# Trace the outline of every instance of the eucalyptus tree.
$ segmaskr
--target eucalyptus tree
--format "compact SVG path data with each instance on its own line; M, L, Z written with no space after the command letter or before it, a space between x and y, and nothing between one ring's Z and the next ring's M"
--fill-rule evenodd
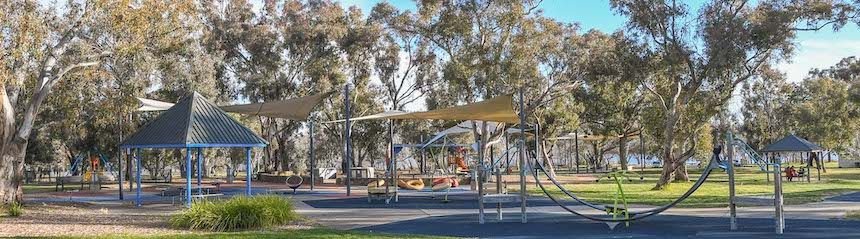
M177 40L182 38L151 26L153 22L179 22L186 11L194 6L187 2L166 2L156 1L145 4L119 4L109 1L70 1L61 6L56 4L44 6L32 1L6 1L0 3L1 41L2 69L0 73L0 101L3 113L0 146L0 202L5 203L22 200L23 194L21 183L28 142L39 117L40 110L53 89L59 83L76 84L64 81L68 74L74 74L80 71L96 71L102 67L101 59L112 54L147 50L144 43L155 42L165 38ZM120 45L103 44L101 36L105 31L129 36L129 40Z
M795 93L795 85L786 82L785 74L769 67L764 67L756 78L751 81L745 82L741 88L742 104L740 111L744 119L740 129L748 144L754 148L759 149L763 148L767 144L775 142L795 128L798 123L793 116L792 97Z
M639 45L620 32L608 35L593 30L584 35L582 42L578 47L588 53L582 63L584 83L576 92L577 99L584 103L585 110L581 114L584 123L592 132L604 135L618 136L618 154L621 168L626 169L628 165L628 147L629 137L639 132L639 112L644 105L645 95L639 84L642 78L646 77L644 68L645 62L643 50Z
M521 89L525 91L525 114L540 117L539 110L551 106L552 102L568 93L580 81L572 58L578 53L567 47L567 42L576 40L576 27L542 16L538 8L539 1L492 1L475 0L471 1L426 1L418 4L416 21L406 31L418 32L438 49L442 79L439 84L427 85L428 108L441 107L461 103L471 103L506 94L513 94ZM483 137L499 137L501 130L491 134L484 134ZM473 132L475 139L482 137L475 128Z
M694 9L682 2L671 0L612 0L611 5L619 13L628 17L628 27L653 53L651 65L655 72L642 80L642 85L657 102L652 109L658 111L654 123L648 125L658 138L662 146L663 171L654 189L661 188L669 183L673 176L677 180L688 180L684 163L694 151L697 141L690 132L698 128L720 111L731 96L737 85L754 77L763 65L789 58L792 54L795 32L801 30L815 30L827 26L838 28L851 21L856 21L856 6L844 2L808 1L709 1Z

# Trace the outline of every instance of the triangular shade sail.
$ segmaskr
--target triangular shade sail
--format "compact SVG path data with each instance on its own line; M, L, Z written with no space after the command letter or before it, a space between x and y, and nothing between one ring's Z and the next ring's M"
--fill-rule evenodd
M307 120L312 110L322 102L322 100L331 95L334 92L326 92L313 95L289 99L285 100L269 101L261 103L257 103L233 105L223 105L218 107L228 112L252 115L264 116L272 118L279 118L295 120ZM142 106L136 111L162 111L174 106L171 103L142 98L138 98Z
M263 147L268 143L249 129L228 115L222 110L196 92L184 98L144 126L120 144L121 148L192 148L215 147Z
M314 108L322 102L322 100L329 96L334 92L326 92L313 95L278 101L270 101L261 103L221 106L224 111L243 114L264 116L272 118L278 118L296 120L306 120Z
M153 111L163 111L168 109L174 105L173 103L166 102L149 99L148 99L137 97L137 98L141 105L137 110L138 111L144 112Z
M465 105L427 111L421 112L412 112L390 111L377 114L359 117L350 119L351 121L377 119L419 119L452 120L462 121L463 120L471 120L497 122L512 123L519 123L519 119L516 112L513 109L513 99L512 95L503 95L484 101ZM345 121L341 119L324 123L335 123Z
M799 137L791 134L778 141L767 146L760 152L813 152L825 150L823 148L816 144Z

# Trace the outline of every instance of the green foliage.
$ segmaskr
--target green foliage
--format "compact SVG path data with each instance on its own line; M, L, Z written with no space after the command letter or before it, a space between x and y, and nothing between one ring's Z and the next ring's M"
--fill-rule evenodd
M13 202L11 203L6 205L5 207L6 215L12 217L18 217L22 215L24 211L24 208L22 204L18 202Z
M232 231L246 229L266 228L288 224L299 217L294 213L292 204L288 199L279 196L267 195L269 196L240 197L236 197L223 201L203 201L195 202L192 207L181 212L173 216L170 220L171 225L178 228L185 228L195 230L224 231Z

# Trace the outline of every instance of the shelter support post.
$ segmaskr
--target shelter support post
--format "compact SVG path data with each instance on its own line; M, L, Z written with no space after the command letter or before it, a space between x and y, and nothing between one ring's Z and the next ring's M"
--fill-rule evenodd
M246 195L250 196L251 194L251 184L252 176L251 155L251 147L247 147L246 150L246 191L245 189Z
M519 91L519 118L520 122L519 125L520 129L519 156L519 179L520 185L521 212L521 223L527 223L527 216L526 211L527 205L526 196L525 165L526 156L525 153L525 123L526 125L525 116L525 109L523 99L524 97L522 87Z
M501 162L497 166L494 162L494 146L491 145L490 148L490 157L489 157L491 165L494 169L496 176L496 193L498 194L502 194L503 192L502 188L503 186L501 180L502 182L501 169ZM498 203L497 206L497 218L499 221L503 220L502 209L502 203ZM507 152L504 153L507 154Z
M136 182L137 187L136 190L136 206L141 208L142 204L141 193L142 193L141 186L141 176L142 172L141 161L141 155L142 151L139 147L138 149L136 149L135 159L136 163L136 175L137 173Z
M192 166L191 168L192 162L192 152L191 154L192 149L190 148L186 148L186 182L185 195L186 207L191 207L192 201L191 202L192 198L191 196L192 190L191 191L192 185L191 181L192 179Z
M123 150L120 146L118 153L118 157L117 160L118 166L117 171L118 169L118 196L119 200L124 200L123 183L124 179L123 166L122 161L124 157L123 156Z
M773 174L774 176L774 198L775 220L775 232L778 234L783 234L785 225L784 223L783 204L782 182L781 171L781 167L779 163L775 163L773 168L774 168Z
M478 183L477 188L478 188L479 204L479 224L484 224L485 220L484 219L485 206L484 205L484 176L485 171L484 160L484 139L486 135L486 122L481 120L482 129L482 133L479 138L478 155L478 165L476 169L476 174L477 180L472 182Z
M202 148L197 148L197 154L196 158L197 164L196 174L197 178L198 194L202 195L203 194L202 187L202 173L201 175L202 169Z
M315 186L316 172L316 165L314 151L314 123L313 121L309 121L309 152L310 174L310 190L313 191Z
M729 198L730 220L730 230L737 230L736 198L735 197L735 185L734 162L734 146L733 148L734 137L730 131L727 135L728 141L725 145L726 148L727 160L726 164L728 177L729 191ZM718 157L715 154L714 157Z

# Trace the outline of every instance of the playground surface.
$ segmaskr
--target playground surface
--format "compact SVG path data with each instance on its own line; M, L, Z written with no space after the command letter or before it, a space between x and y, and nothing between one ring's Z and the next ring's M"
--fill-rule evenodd
M346 197L333 191L321 192L317 194L304 192L293 196L298 202L296 211L327 227L371 232L490 238L537 238L560 237L595 238L733 238L766 237L803 238L860 238L860 221L842 220L846 211L860 209L860 192L838 196L821 202L786 206L786 232L781 236L774 234L773 207L769 206L740 207L738 211L739 230L729 231L728 208L673 208L663 214L639 221L632 222L629 226L618 224L612 229L605 223L591 221L574 216L554 205L549 199L542 197L529 198L528 223L520 223L520 209L513 204L503 209L503 221L496 220L496 206L487 205L486 223L482 225L477 222L477 203L474 194L451 195L449 204L419 193L403 193L399 202L386 205L381 202L368 203L363 196ZM577 210L595 215L601 213L572 202L566 202ZM649 208L649 206L634 206L634 208Z
M298 190L296 194L287 193L282 195L294 199L296 212L310 219L279 230L304 229L321 227L370 233L371 237L377 233L490 238L538 238L565 237L588 238L766 238L860 238L860 221L842 219L847 211L860 210L860 192L838 195L821 202L785 206L786 230L783 236L774 235L773 206L758 206L738 207L739 230L729 231L728 208L673 208L662 214L626 225L618 224L612 229L608 224L582 219L564 211L545 197L531 196L528 202L528 224L521 223L518 204L505 204L503 220L497 221L495 205L486 205L486 224L478 224L476 194L464 187L451 190L448 203L443 203L439 193L402 191L398 202L387 204L381 201L368 202L361 187L353 187L353 196L347 196L343 187L319 187L311 193L306 187ZM59 192L47 191L31 193L28 197L28 212L18 218L0 218L0 236L81 236L104 235L189 235L198 233L169 228L166 222L168 217L184 207L156 195L156 191L148 188L144 192L146 202L142 208L135 208L129 196L126 201L116 200L116 191L110 190L95 193L87 192ZM594 215L602 213L573 202L564 203L578 211ZM255 183L255 193L264 193L269 189L279 189L282 185ZM225 192L241 194L242 185L225 185ZM650 208L654 206L633 205L634 210Z

